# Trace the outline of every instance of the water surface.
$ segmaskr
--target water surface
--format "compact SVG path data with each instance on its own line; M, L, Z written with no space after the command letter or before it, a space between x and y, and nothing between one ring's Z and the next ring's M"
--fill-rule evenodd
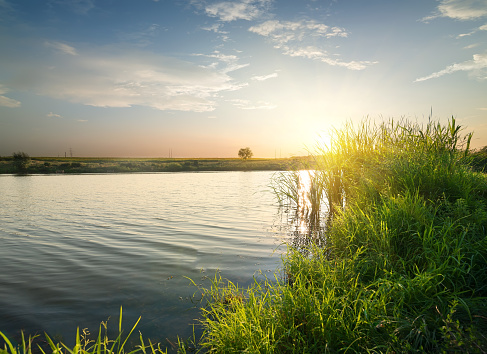
M14 338L22 328L29 334L46 332L69 343L73 340L78 326L96 332L100 323L110 316L117 322L120 305L124 310L124 322L127 329L142 315L138 329L147 337L159 341L174 340L176 336L189 337L198 314L190 298L197 290L185 276L199 284L208 285L207 277L213 277L218 269L223 277L243 285L249 285L255 275L273 273L280 264L280 253L275 251L281 240L273 229L277 213L277 206L269 187L272 172L219 172L215 173L189 173L11 176L0 176L0 330Z

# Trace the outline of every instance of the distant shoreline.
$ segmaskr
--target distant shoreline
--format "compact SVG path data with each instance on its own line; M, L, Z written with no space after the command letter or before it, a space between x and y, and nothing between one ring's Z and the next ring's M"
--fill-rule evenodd
M246 160L238 158L107 158L85 157L31 157L28 166L22 174L72 174L95 173L125 173L148 172L177 172L200 171L285 171L310 164L313 160L307 157L275 158L253 158ZM18 174L11 157L1 157L0 162L0 174Z

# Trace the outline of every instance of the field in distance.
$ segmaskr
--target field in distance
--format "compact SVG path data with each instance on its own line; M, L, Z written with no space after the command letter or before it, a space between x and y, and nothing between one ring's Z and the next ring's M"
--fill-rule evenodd
M31 157L22 173L27 174L83 173L120 173L143 172L168 172L191 171L277 171L290 170L312 161L309 157L273 158L254 158L246 160L235 158L121 158L93 158L71 157ZM0 158L0 174L14 174L19 172L11 156Z

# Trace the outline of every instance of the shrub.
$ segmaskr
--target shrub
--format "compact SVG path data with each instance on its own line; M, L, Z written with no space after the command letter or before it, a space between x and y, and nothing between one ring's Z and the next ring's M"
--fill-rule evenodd
M20 152L13 153L12 157L14 166L17 172L22 174L27 172L27 168L30 162L30 156L24 152Z

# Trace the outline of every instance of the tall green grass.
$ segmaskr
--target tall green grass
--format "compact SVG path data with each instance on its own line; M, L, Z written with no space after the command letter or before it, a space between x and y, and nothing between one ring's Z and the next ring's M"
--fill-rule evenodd
M145 341L139 332L138 344L132 343L132 335L140 319L140 317L126 336L122 327L122 308L120 308L120 315L118 325L118 333L115 338L109 336L107 322L101 322L98 333L94 338L87 329L83 329L80 333L79 327L77 330L74 347L70 347L61 342L54 342L49 335L45 332L45 341L40 341L40 335L30 336L26 339L22 331L21 342L17 345L13 344L6 335L0 332L0 336L5 342L4 348L0 348L0 354L25 354L40 353L45 354L49 353L58 354L130 354L141 353L162 354L168 351L161 349L160 344L154 344L150 341Z
M355 127L351 124L333 132L330 145L318 147L315 157L317 167L305 195L322 199L307 202L308 211L299 213L309 222L315 222L309 215L316 213L327 222L322 231L325 242L304 242L297 247L291 245L283 259L283 269L276 278L255 284L247 289L240 289L233 284L216 277L211 288L201 290L206 301L202 322L204 333L199 343L203 351L219 352L286 353L385 352L405 353L424 352L487 352L487 180L485 175L473 172L469 165L468 150L472 134L464 135L453 117L446 125L431 121L423 125L403 120L376 124L368 120ZM303 203L301 173L277 176L274 188L280 200L287 200L298 209ZM300 237L314 237L309 232Z

